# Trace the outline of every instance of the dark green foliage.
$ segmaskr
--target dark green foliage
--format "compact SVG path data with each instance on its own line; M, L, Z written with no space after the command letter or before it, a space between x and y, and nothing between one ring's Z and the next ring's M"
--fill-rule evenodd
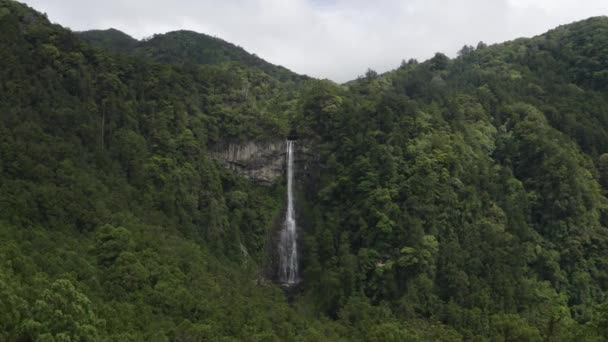
M116 29L108 29L106 30L91 30L77 33L81 38L88 42L105 50L111 51L115 53L129 53L135 49L139 42L134 38Z
M207 152L216 142L230 140L262 140L285 136L288 130L287 119L295 107L287 103L297 97L288 90L291 86L255 68L236 63L190 67L161 64L135 57L114 56L85 44L71 32L52 24L43 16L16 2L1 0L0 29L0 185L0 340L80 341L107 340L289 340L310 335L335 340L332 326L321 329L321 323L308 321L288 306L279 288L265 283L259 272L268 262L267 241L282 204L282 188L257 186L223 169Z
M199 64L203 65L220 64L230 62L236 62L241 65L254 68L262 71L273 77L282 81L293 81L297 82L304 81L307 77L296 74L283 67L274 65L265 61L254 54L250 54L242 48L234 45L219 38L184 30L171 32L164 34L157 34L141 41L136 40L124 33L114 29L94 30L81 32L77 35L95 46L117 53L132 54L149 58L159 62L181 65L188 65Z
M306 285L303 298L328 315L341 317L354 298L364 295L374 306L391 313L374 315L408 322L419 319L436 320L454 328L466 340L530 341L569 340L580 334L592 339L601 337L601 311L596 305L607 300L608 291L605 250L608 246L605 187L606 169L608 94L600 81L608 18L591 18L528 40L524 39L500 45L463 48L454 61L439 53L423 64L403 63L399 69L380 76L371 73L341 88L321 81L304 91L299 130L316 143L321 160L320 192L308 194L308 199L317 214L304 240L308 252L305 264ZM383 337L390 340L397 331Z
M555 29L544 35L491 46L464 46L455 60L439 53L424 63L411 60L383 76L371 70L357 80L341 86L328 81L307 80L221 40L182 30L139 42L115 30L71 33L18 2L0 0L0 340L83 341L93 340L260 341L604 341L608 330L608 244L606 187L608 180L608 99L606 69L608 18L596 18ZM306 211L302 241L304 282L289 304L283 291L262 276L269 261L274 226L283 208L284 188L277 184L263 188L221 167L207 152L222 142L282 139L289 133L304 138L318 173L297 197Z

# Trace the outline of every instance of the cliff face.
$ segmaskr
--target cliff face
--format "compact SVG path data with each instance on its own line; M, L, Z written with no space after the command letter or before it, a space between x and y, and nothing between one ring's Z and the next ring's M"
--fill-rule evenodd
M286 151L287 145L285 140L275 140L263 142L246 142L219 144L212 149L212 155L226 167L251 180L263 184L272 184L284 175L286 168ZM294 145L295 170L297 182L307 176L312 166L317 159L311 150L306 141L298 140Z
M222 144L217 146L213 149L212 154L215 158L221 161L224 166L254 181L268 184L272 183L283 175L285 164L286 142L282 140L275 140L277 141L232 143Z

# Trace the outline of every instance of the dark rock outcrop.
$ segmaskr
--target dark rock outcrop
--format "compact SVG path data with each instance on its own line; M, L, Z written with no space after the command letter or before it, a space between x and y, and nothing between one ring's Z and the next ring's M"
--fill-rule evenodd
M234 171L243 176L261 184L269 185L279 180L285 174L286 168L286 140L271 140L273 141L257 142L251 141L226 143L216 145L211 151L212 156L221 162L225 167ZM308 183L311 177L310 173L317 169L318 157L313 151L309 143L304 140L298 140L295 145L295 164L296 182L301 184Z
M269 184L282 177L285 166L286 141L282 140L275 141L261 142L254 142L230 143L219 145L213 149L212 154L215 158L221 161L224 166L232 170L245 177L257 182Z

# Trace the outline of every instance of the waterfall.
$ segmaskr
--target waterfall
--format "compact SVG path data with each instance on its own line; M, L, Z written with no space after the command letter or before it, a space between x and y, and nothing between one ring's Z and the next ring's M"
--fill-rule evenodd
M287 208L282 230L280 234L279 249L279 255L280 261L278 274L280 282L289 285L295 284L299 281L298 274L297 230L296 224L295 211L293 201L293 178L294 158L293 154L294 140L287 140Z

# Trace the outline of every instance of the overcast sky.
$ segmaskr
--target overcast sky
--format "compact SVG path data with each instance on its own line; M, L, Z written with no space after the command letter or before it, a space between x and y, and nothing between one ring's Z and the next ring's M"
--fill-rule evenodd
M179 29L187 29L216 36L236 44L272 63L282 65L296 72L320 78L327 78L340 82L351 80L365 73L368 67L381 72L396 68L403 59L416 58L422 61L439 51L452 56L465 44L476 45L479 40L490 44L520 37L536 35L556 26L589 17L608 14L608 0L320 0L50 0L26 0L27 4L48 15L50 20L76 30L116 28L138 38Z

